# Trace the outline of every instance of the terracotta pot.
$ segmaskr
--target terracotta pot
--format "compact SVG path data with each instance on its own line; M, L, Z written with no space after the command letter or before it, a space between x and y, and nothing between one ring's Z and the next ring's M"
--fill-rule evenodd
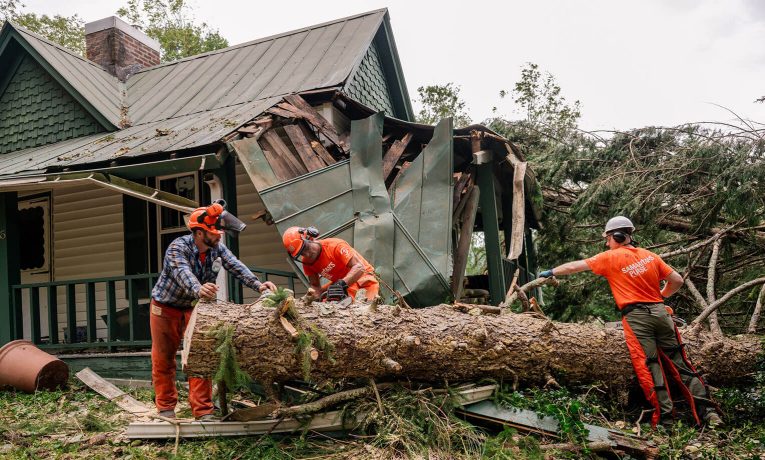
M15 340L0 348L0 386L11 386L19 390L32 393L38 389L52 390L66 385L69 375L68 365L56 357L37 348L32 342L25 340Z

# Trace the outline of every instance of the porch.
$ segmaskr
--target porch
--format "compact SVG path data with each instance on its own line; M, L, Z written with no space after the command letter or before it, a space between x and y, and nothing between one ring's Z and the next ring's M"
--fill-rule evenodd
M150 291L159 274L144 274L13 285L11 289L11 340L26 339L43 349L52 353L71 352L118 352L142 350L150 347L149 313ZM300 288L301 280L292 272L250 266L251 270L263 281L269 280L293 290ZM254 294L249 293L245 296L244 289L239 281L229 275L227 282L228 292L221 296L228 300L240 302L251 300ZM118 293L124 293L125 297L118 302Z

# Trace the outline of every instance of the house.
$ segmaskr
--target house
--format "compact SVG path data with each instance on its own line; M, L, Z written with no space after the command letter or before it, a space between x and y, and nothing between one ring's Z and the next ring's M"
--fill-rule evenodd
M387 10L376 10L160 65L157 42L115 17L86 24L87 60L9 22L0 30L0 345L21 337L58 352L138 350L149 346L147 302L167 244L186 231L183 216L189 209L218 198L226 199L228 209L249 224L245 233L227 243L254 272L282 285L303 289L296 269L286 258L278 232L301 218L332 215L327 206L335 202L339 221L321 220L330 234L340 234L356 242L395 288L419 304L434 304L462 291L466 245L474 228L485 233L488 274L472 278L468 288L488 289L492 303L498 304L517 269L522 281L536 271L530 230L539 223L535 182L518 148L480 125L454 130L448 120L436 127L414 124L409 94L403 77ZM419 287L404 286L413 275L393 274L394 251L400 267L428 268L421 286L441 286L418 300ZM222 295L241 303L254 298L233 280L222 278ZM310 181L344 172L349 185L334 194ZM288 194L301 188L314 202L294 203ZM394 234L407 237L407 249L393 247ZM332 201L341 196L351 196L351 201ZM316 201L323 192L333 196Z

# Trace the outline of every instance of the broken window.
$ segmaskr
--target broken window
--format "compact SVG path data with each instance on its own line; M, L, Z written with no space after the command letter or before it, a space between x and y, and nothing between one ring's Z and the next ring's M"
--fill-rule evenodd
M20 246L20 267L22 271L42 273L47 272L49 267L48 248L48 227L49 197L30 201L19 202L19 208L18 221L22 244Z

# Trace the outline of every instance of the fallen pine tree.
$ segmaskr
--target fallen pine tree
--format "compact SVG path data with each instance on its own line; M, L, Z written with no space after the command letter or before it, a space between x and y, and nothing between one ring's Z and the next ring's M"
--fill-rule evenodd
M219 302L198 304L187 329L183 357L184 369L189 375L214 376L219 369L223 345L221 337L228 336L229 356L235 355L237 364L252 378L266 383L309 377L313 380L353 378L372 378L376 380L417 380L439 382L453 382L493 378L528 385L540 385L556 381L562 384L585 384L601 382L617 390L628 388L634 377L621 329L606 329L601 325L554 322L534 314L515 314L487 315L480 309L442 305L420 309L402 308L398 306L355 304L344 308L332 303L307 303L289 297L276 306L265 306L263 301L248 305ZM753 335L719 338L699 329L687 329L684 335L689 355L712 385L735 383L751 375L762 347L762 337Z

